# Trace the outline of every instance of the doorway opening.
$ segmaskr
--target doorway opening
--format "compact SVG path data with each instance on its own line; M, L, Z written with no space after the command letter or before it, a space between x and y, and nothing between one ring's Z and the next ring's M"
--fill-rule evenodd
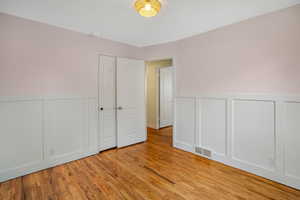
M173 112L174 104L174 68L172 59L164 59L160 60L146 61L147 73L146 82L147 102L147 125L148 139L151 140L154 136L156 141L158 136L161 142L172 146L173 140L173 132L174 116Z

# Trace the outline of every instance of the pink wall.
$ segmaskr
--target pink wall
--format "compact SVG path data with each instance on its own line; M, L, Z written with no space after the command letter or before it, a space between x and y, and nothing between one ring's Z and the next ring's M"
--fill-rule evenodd
M245 21L186 39L171 43L148 47L146 49L146 57L149 59L154 59L174 56L176 60L177 74L177 89L178 95L198 95L204 93L246 93L291 94L300 94L300 4L293 7L277 12Z
M31 21L0 13L0 96L24 96L55 95L72 95L95 96L97 93L97 65L98 61L97 54L98 53L127 57L140 58L142 52L139 48L107 40L97 38L36 22Z
M97 52L119 56L137 58L143 58L149 60L174 57L177 69L177 89L178 95L196 95L204 93L260 93L283 94L300 94L300 4L284 10L228 26L206 33L175 42L143 48L139 48L107 40L97 38L40 23L3 14L0 14L0 96L25 96L48 95L74 95L95 96L97 92Z

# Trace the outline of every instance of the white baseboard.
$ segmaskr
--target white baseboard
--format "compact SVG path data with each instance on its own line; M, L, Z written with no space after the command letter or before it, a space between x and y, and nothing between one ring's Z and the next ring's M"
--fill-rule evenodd
M208 158L194 152L191 152L196 155L215 161L219 162L226 165L239 169L243 170L245 171L270 180L275 181L284 185L293 187L297 189L300 189L300 187L299 180L290 177L288 178L269 170L259 168L252 165L247 164L224 156L213 153L211 158Z
M98 152L97 150L93 150L93 151L83 153L79 153L62 157L56 160L48 161L47 160L37 163L32 164L25 167L12 169L13 170L9 170L0 174L0 182L2 182L15 178L22 176L42 170L57 166L63 164L76 160L80 159L97 154Z
M4 181L31 173L88 156L92 155L97 153L98 115L96 108L97 106L97 97L81 97L63 96L61 97L29 97L25 98L21 97L0 97L0 132L5 133L0 140L0 182Z
M152 124L148 123L147 126L148 128L157 129L156 125L154 124Z
M239 94L227 95L217 95L203 95L191 97L176 97L175 122L174 147L194 153L193 145L199 147L210 150L212 154L211 159L225 164L278 182L295 188L300 189L300 162L298 158L300 149L299 145L300 139L299 135L300 127L300 103L299 96L292 96L252 95L243 95Z
M101 144L100 144L98 149L100 150L98 151L102 151L107 150L113 148L117 146L116 139L117 138L111 137L109 138L103 139L103 143L102 141Z
M173 146L176 148L189 152L194 153L194 147L192 145L186 144L187 143L175 141Z

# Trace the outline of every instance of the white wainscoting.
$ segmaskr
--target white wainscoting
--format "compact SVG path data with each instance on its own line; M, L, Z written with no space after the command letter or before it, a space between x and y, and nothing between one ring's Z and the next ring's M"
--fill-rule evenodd
M195 151L195 147L199 147L205 149L210 150L212 154L210 159L256 174L281 183L300 189L300 97L295 97L256 95L204 95L196 97L176 97L174 146L181 149L192 152L198 155Z
M195 115L196 103L194 98L179 98L175 100L176 102L175 120L176 122L174 134L174 146L183 149L187 151L193 152L195 147L194 143L195 139L195 121L196 117Z
M250 165L251 165L268 170L274 171L275 165L275 154L276 150L275 148L276 144L275 135L275 102L271 101L243 100L233 100L233 117L232 144L232 158L237 161Z
M0 105L0 182L30 173L97 153L97 126L98 116L96 107L97 105L97 98L73 97L64 97L46 98L42 97L36 98L22 98L0 98Z
M284 145L283 154L285 166L284 164L284 175L289 179L296 183L299 183L300 179L300 124L300 101L298 102L285 102L284 105L284 117L285 115L283 128L284 140L285 140Z
M203 134L198 136L198 142L197 140L196 145L212 151L216 154L223 156L226 154L226 137L227 133L226 126L227 113L226 100L224 99L207 99L203 98L198 100L198 109L199 117L197 121L202 133L211 133L209 134Z
M11 101L7 102L0 102L0 133L1 137L0 142L0 180L4 177L7 172L21 169L33 165L40 163L43 159L43 147L42 143L43 139L42 132L42 119L43 107L41 101Z

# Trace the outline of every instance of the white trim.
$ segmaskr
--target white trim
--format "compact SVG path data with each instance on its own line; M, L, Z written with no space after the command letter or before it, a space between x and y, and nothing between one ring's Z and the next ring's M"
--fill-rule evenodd
M300 95L282 94L261 93L201 93L203 94L199 94L192 96L184 96L186 95L180 96L176 96L176 98L219 98L234 99L253 100L272 101L283 101L300 102Z
M300 184L298 180L297 182L297 179L290 177L285 177L273 171L268 170L260 168L261 167L256 167L251 164L249 164L235 160L222 156L216 155L218 154L213 154L213 155L211 159L212 160L240 169L241 169L250 173L252 173L265 178L290 186L295 188L300 189ZM203 155L195 154L201 156Z
M195 153L194 148L194 146L187 144L187 143L175 141L176 142L173 142L174 147L188 152Z
M116 55L104 53L98 52L96 52L96 55L99 56L105 56L119 58L131 59L135 60L144 61L148 61L143 59L145 58L137 57L123 56Z
M61 96L57 95L59 96L33 96L29 97L21 96L0 96L0 103L3 102L8 102L25 101L36 101L53 100L66 100L83 99L94 99L98 97L96 96Z
M226 101L226 143L226 153L222 155L212 151L212 155L211 159L255 174L281 183L295 188L300 189L300 177L294 177L287 174L286 175L285 166L285 133L286 128L284 122L285 113L284 104L292 102L300 103L300 95L278 95L278 96L267 94L220 94L216 95L210 94L204 94L196 96L189 96L177 97L175 100L176 102L181 99L196 99L195 114L195 139L194 144L198 147L204 147L201 139L202 135L201 124L202 111L201 106L201 99L221 99ZM233 137L234 109L233 105L236 100L241 101L257 101L270 102L274 104L274 142L274 167L266 168L257 164L251 163L237 159L233 157L233 143L232 141ZM187 144L174 138L174 147L197 154L191 144ZM174 132L176 132L176 124L179 123L175 121L175 127Z
M175 148L176 134L176 104L177 88L177 62L178 62L175 56L171 57L172 61L173 71L173 133L172 135L173 145Z
M0 169L0 182L4 181L21 176L44 169L48 168L74 160L75 160L98 153L97 146L93 143L90 142L96 138L89 138L97 135L94 135L95 129L91 129L90 124L91 121L96 120L91 116L93 116L96 108L93 108L97 100L97 97L61 96L53 96L49 97L45 96L39 97L0 97L0 104L5 103L13 103L34 102L41 103L42 108L41 121L40 119L41 127L41 132L39 133L41 136L41 159L31 162L26 163L22 163L21 165L8 168ZM82 103L83 109L82 117L83 123L83 131L80 136L81 143L79 148L75 151L49 157L45 151L48 144L45 137L45 122L46 124L45 117L46 116L45 109L45 103L55 101L60 101L63 100L73 100L78 101L79 99Z
M93 155L97 154L99 152L96 150L92 151L83 153L77 153L70 155L69 154L51 161L43 160L45 161L32 163L31 164L11 169L5 171L0 173L0 182L3 182L17 177L26 175L35 172L49 168L76 160Z
M156 100L155 98L156 103L155 106L156 104L155 110L156 114L155 129L159 129L160 127L160 68L156 68L155 71L156 80L155 85L156 91L155 89L156 95Z

